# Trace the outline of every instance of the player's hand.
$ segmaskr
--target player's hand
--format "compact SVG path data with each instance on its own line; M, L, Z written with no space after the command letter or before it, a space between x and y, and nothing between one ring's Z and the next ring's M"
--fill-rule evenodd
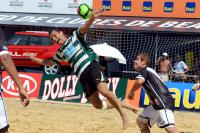
M27 56L32 60L35 58L32 54L28 53Z
M194 86L192 88L193 91L197 91L199 88L200 87L200 83L196 83L198 84L194 84Z
M25 89L20 89L19 92L19 97L21 101L21 104L25 106L26 107L29 103L29 99L28 94L23 90Z
M102 13L106 10L102 8L101 10L94 10L93 13L93 17L96 18L100 16L101 14L102 16Z
M134 100L134 92L130 92L128 96L128 99L133 100Z

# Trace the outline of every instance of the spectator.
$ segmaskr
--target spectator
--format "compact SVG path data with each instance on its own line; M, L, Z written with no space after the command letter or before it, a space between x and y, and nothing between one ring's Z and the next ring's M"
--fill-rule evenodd
M117 60L113 58L109 57L99 56L99 62L102 67L103 71L104 71L106 76L109 77L111 77L113 72L118 72L119 70L119 64Z
M194 68L195 66L195 70L196 74L200 75L200 55L196 54L196 59L195 64Z
M103 70L103 72L104 70L106 75L107 69L107 62L105 57L103 56L99 56L99 62Z
M158 64L159 69L158 71L160 76L163 81L169 81L167 80L171 79L172 75L171 69L172 71L172 66L171 62L169 58L169 56L165 51L162 55L162 56L159 57L157 61L157 66Z
M189 71L189 69L187 65L186 66L185 62L182 61L180 55L177 55L176 57L176 61L173 67L173 71L175 74L175 78L177 76L183 80L183 81L187 81L188 79L186 75L184 74Z

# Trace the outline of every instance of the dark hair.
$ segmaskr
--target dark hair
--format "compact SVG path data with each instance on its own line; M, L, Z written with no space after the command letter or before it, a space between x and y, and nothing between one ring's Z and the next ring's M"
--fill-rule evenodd
M164 56L165 59L170 59L169 56Z
M148 67L150 64L150 59L148 54L146 53L139 53L138 55L140 58L142 62L143 60Z
M61 30L57 28L52 28L48 29L49 36L53 31L55 31L57 32Z
M5 45L5 36L4 32L0 26L0 45Z
M73 32L70 32L67 30L59 28L51 28L49 29L48 30L49 36L53 31L57 32L61 31L67 36Z

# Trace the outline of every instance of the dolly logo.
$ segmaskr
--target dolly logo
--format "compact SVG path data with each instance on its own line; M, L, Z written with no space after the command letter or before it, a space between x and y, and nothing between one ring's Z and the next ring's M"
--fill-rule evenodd
M19 96L18 89L17 85L14 82L11 78L10 76L5 76L7 77L3 78L2 83L2 88L5 93L15 96ZM29 94L33 93L37 88L37 84L36 80L32 77L28 75L23 74L19 74L20 79L25 90Z

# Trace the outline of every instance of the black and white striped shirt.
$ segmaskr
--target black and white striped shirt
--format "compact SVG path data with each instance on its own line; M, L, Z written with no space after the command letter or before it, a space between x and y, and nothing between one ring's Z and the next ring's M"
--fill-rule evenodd
M148 67L146 67L139 71L139 75L135 79L140 78L144 79L145 83L143 83L143 86L154 108L158 110L161 109L173 109L174 103L174 99L171 95L166 85L160 78L158 74L152 68Z
M53 56L54 59L60 62L60 61L64 61L68 62L73 69L75 74L78 76L76 77L80 77L80 76L85 69L93 62L96 57L96 55L91 48L89 48L84 40L83 36L81 36L79 30L76 31L75 30L71 36L69 36L69 37L66 41L57 51L56 55Z

